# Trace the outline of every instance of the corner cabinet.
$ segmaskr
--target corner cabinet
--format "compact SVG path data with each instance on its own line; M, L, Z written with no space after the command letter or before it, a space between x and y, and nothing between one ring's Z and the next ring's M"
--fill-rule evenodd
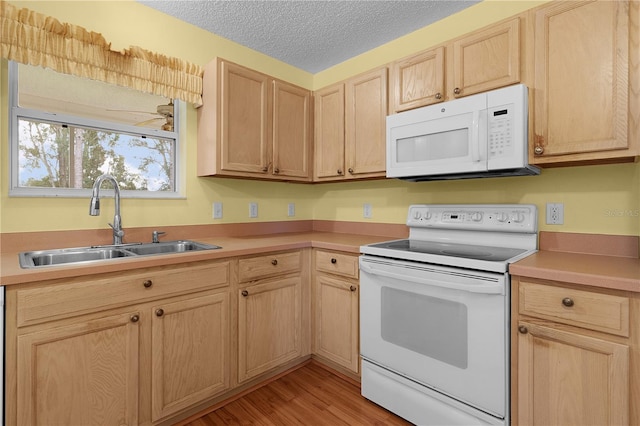
M198 111L198 175L282 180L311 181L311 92L220 58L216 58L205 67L203 82L203 104Z
M607 162L625 160L631 161L639 152L640 113L638 92L640 88L639 59L640 55L638 22L640 18L638 2L601 0L592 2L553 2L531 12L535 21L534 38L534 96L535 100L534 139L530 149L530 162L537 165Z
M293 251L242 258L238 260L238 286L236 290L238 319L238 383L242 383L309 353L308 342L309 337L308 322L304 313L308 313L308 309L304 308L309 297L306 288L303 283L308 275L304 251Z
M395 113L514 84L521 81L522 45L523 17L516 17L468 34L447 44L430 49L392 63L391 68L391 112Z
M337 366L347 372L358 376L360 371L359 352L359 275L358 256L338 252L322 250L314 250L313 307L314 332L313 353L322 360L327 360L333 368Z
M587 424L608 425L631 425L640 423L640 412L634 401L639 401L640 365L638 318L640 302L637 295L619 291L585 288L565 283L525 278L514 276L512 296L512 418L513 424L554 426Z
M388 107L387 102L387 68L383 67L357 76L346 81L315 91L315 135L314 182L335 181L381 177L386 177L386 119Z
M230 270L229 262L202 262L186 266L153 268L127 273L109 273L96 278L73 278L7 287L6 340L5 424L28 425L71 424L149 424L169 418L182 409L222 393L229 387L228 360L230 356L228 306Z

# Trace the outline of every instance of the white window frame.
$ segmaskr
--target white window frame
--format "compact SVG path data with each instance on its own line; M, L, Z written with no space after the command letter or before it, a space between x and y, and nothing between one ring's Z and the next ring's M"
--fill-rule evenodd
M186 126L181 118L186 116L186 106L184 102L174 99L175 111L173 124L175 128L173 132L140 127L57 113L52 113L18 106L18 63L8 60L9 110L9 148L10 176L9 197L48 197L87 198L91 196L91 189L65 188L19 187L19 137L18 124L19 118L53 122L86 128L86 127L135 135L175 140L175 157L174 161L175 175L175 191L171 192L165 191L121 190L121 198L158 199L186 199L185 181L186 171ZM105 195L114 192L106 185L104 189Z

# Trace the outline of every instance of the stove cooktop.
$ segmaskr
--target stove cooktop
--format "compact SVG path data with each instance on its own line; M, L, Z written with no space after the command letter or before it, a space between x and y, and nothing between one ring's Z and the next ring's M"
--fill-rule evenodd
M390 241L371 245L371 247L407 252L449 256L461 258L498 262L505 262L527 251L523 249L496 247L490 247L478 245L462 244L455 244L421 241L414 241L407 239L403 240Z

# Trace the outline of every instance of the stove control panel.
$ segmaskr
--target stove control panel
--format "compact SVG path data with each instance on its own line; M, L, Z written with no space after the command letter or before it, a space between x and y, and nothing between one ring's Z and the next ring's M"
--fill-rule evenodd
M537 209L536 205L520 204L494 204L490 205L410 205L407 221L407 226L415 228L429 228L452 229L488 231L536 233L537 229Z

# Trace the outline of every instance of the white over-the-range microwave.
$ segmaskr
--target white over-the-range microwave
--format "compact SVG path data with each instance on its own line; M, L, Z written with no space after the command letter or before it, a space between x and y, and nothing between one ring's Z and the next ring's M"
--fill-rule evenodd
M526 86L520 84L387 116L387 177L415 181L507 176L535 175L540 173L540 169L528 164L528 91Z

